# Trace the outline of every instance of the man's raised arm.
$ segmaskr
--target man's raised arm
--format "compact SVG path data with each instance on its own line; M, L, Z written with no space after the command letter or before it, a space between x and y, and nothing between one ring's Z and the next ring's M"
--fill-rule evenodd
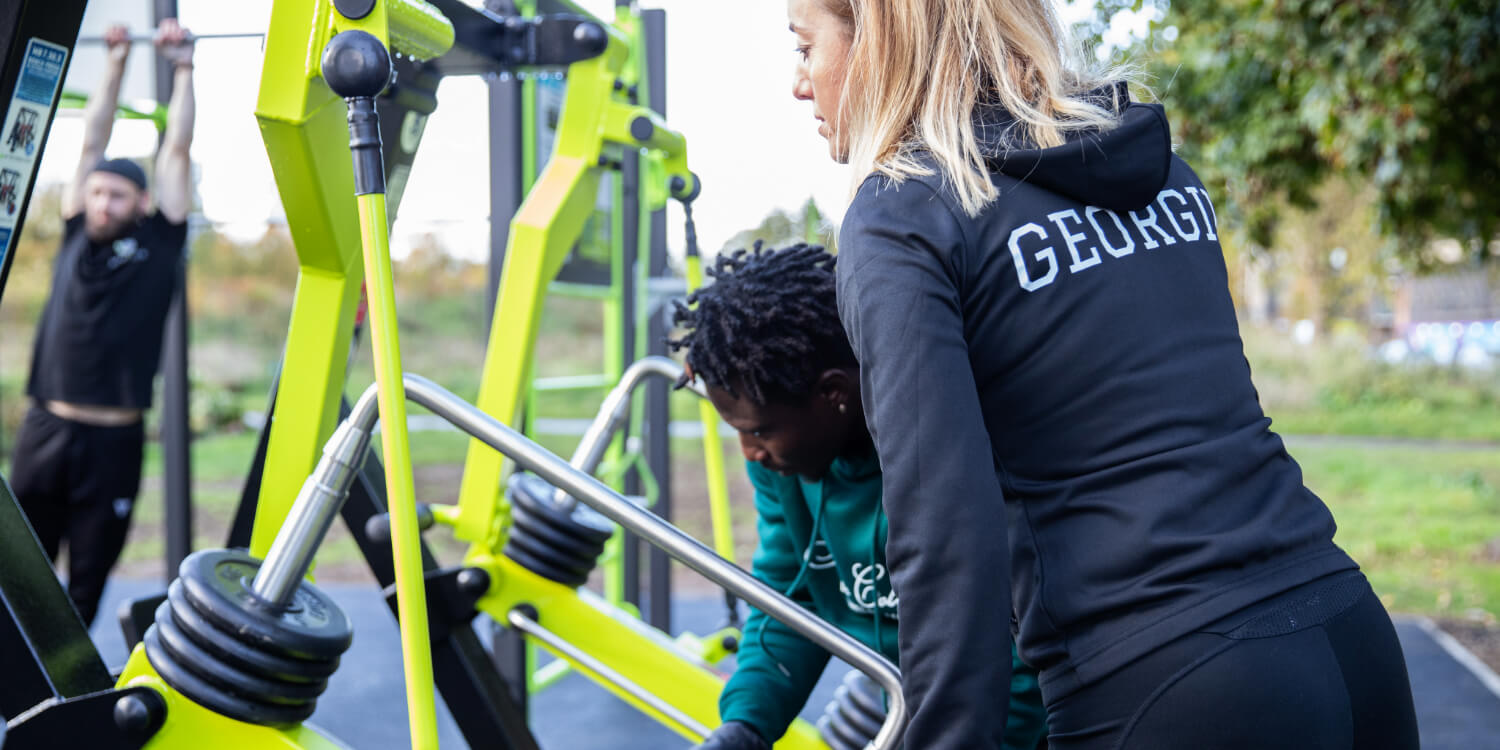
M84 180L103 156L111 135L122 82L131 45L129 31L122 25L113 25L103 34L107 45L105 70L95 94L90 98L84 112L84 133L81 155L72 180L62 193L61 214L66 221L83 211Z
M169 222L180 223L186 221L192 202L190 149L194 129L195 103L193 88L193 44L189 32L173 19L166 19L161 22L155 41L158 51L173 68L173 84L166 131L156 161L156 194L158 209Z

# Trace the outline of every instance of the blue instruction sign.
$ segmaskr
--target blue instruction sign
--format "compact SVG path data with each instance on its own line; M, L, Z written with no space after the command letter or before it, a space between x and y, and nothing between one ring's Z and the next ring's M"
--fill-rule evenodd
M50 107L58 83L61 79L67 56L66 48L36 39L30 39L28 45L27 52L15 93L16 98Z

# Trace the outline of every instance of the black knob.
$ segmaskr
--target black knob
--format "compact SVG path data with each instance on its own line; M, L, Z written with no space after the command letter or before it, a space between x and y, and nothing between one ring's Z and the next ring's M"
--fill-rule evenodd
M603 53L608 45L608 35L598 23L590 22L585 22L577 25L572 32L573 40L578 46L578 50L585 55L582 59L589 59Z
M690 173L692 181L691 186L682 176L673 176L669 182L669 188L672 195L683 203L689 203L696 199L701 191L701 182L696 174Z
M480 568L469 567L462 570L457 574L455 581L460 591L473 598L477 599L487 593L490 587L490 577L486 571Z
M649 141L653 137L655 128L649 117L639 116L632 120L629 129L633 138L642 143Z
M380 94L391 81L392 69L390 56L383 43L373 35L359 30L350 30L339 33L325 47L321 63L323 78L333 92L343 98L372 98Z
M370 516L366 521L364 527L366 538L372 541L383 544L391 542L391 521L389 513L380 513ZM425 531L433 526L435 522L435 517L430 505L425 503L417 503L415 507L419 531Z
M159 729L165 717L165 705L160 696L150 689L129 693L116 701L113 711L113 718L118 728L130 738L140 740L148 739Z

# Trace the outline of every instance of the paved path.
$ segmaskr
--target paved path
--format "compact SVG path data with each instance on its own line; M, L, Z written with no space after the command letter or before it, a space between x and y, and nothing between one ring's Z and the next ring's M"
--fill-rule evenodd
M333 584L325 587L356 624L355 642L321 700L313 722L357 750L409 747L397 629L386 605L372 587ZM1408 661L1424 750L1500 750L1500 679L1480 666L1478 675L1459 660L1443 645L1443 637L1433 638L1429 624L1418 618L1398 618L1397 629ZM530 714L535 733L544 750L671 750L690 747L688 743L576 674L534 698ZM687 598L674 605L674 625L695 632L707 632L721 619L722 605L717 598ZM92 632L107 664L118 669L126 656L118 626L102 616ZM112 613L122 599L160 590L159 583L115 579L107 589L101 613ZM815 721L847 667L836 662L822 680L803 716ZM444 749L467 746L439 700L440 742Z

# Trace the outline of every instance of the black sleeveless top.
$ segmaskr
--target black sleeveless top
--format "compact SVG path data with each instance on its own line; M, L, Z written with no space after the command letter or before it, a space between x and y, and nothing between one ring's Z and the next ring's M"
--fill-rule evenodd
M82 213L67 220L62 245L55 263L52 289L37 328L27 392L32 398L100 406L145 409L151 405L153 381L161 354L164 324L187 237L187 224L173 224L156 211L113 242L97 243L88 240Z

